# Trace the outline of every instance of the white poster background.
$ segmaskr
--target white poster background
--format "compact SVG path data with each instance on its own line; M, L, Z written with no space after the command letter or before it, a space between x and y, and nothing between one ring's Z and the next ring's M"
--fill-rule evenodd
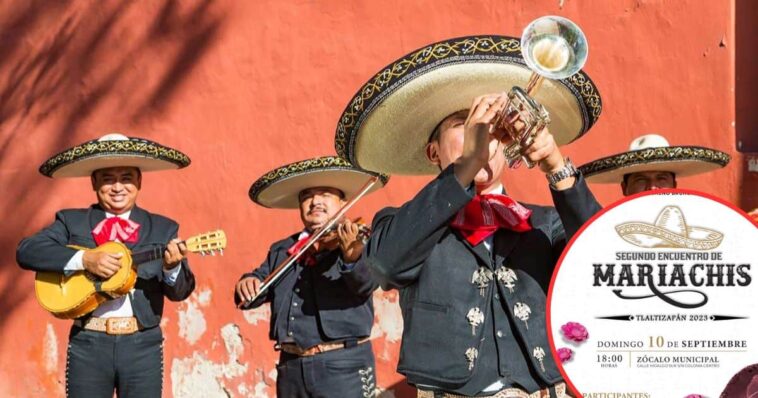
M563 364L563 370L571 383L585 397L610 398L623 397L675 398L695 394L717 398L732 376L747 365L758 363L758 248L758 228L743 215L723 204L700 195L667 193L641 196L610 209L585 228L573 243L560 265L551 287L549 318L553 349L568 347L574 351L573 359ZM611 290L621 288L624 295L640 296L653 294L648 287L594 287L594 263L616 263L616 275L622 263L651 263L654 267L653 275L657 281L657 263L684 263L686 271L694 263L750 264L751 285L744 287L658 287L661 292L684 289L695 289L707 293L708 301L703 307L692 309L677 308L656 297L638 300L626 300L617 297ZM617 225L632 221L639 221L653 224L663 208L671 205L680 207L688 225L713 229L724 234L723 242L715 249L704 252L723 252L723 260L716 261L616 261L616 252L697 252L689 249L655 248L638 247L622 239L614 229ZM748 319L716 321L671 321L664 322L604 320L596 317L623 315L641 315L662 314L742 316ZM681 342L692 340L726 340L747 341L747 347L736 349L714 348L681 348ZM579 322L587 328L590 338L582 343L569 342L562 335L559 328L567 322ZM718 367L682 367L672 363L674 357L699 357L718 357ZM640 342L641 348L614 348L598 347L605 342ZM678 301L697 302L701 296L687 293L670 296ZM644 357L655 358L654 362L664 361L663 365L645 366L639 362ZM679 347L670 346L675 342L680 343Z

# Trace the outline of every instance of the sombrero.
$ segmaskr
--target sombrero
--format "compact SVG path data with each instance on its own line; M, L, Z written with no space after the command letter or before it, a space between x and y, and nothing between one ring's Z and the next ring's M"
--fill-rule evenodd
M438 42L416 50L383 68L366 83L350 101L342 114L337 127L335 145L337 153L361 168L390 174L423 175L436 174L440 171L427 160L424 153L426 144L435 127L442 119L455 112L469 107L475 97L490 93L508 91L515 85L525 87L531 73L522 57L519 39L505 36L484 35L458 38ZM574 141L588 131L601 113L601 99L595 85L585 73L581 72L562 80L545 80L535 96L536 100L546 107L552 120L550 130L559 146Z
M338 189L343 192L348 199L358 193L371 176L378 176L379 180L371 189L369 193L382 187L388 182L389 176L359 169L343 159L335 156L328 156L300 161L277 168L267 173L254 182L249 191L249 197L255 202L265 207L287 209L299 207L299 193L305 189L317 187L329 187Z
M138 167L142 172L183 168L191 164L188 156L177 150L146 139L129 137L116 133L104 135L98 139L89 141L66 150L50 158L40 166L39 173L52 178L61 178L90 176L94 170L113 167Z
M720 398L758 398L758 364L754 364L744 368L734 376L733 376L720 396Z
M653 224L636 221L621 224L615 227L618 235L628 242L642 248L683 248L697 250L710 250L719 246L724 237L722 233L705 227L689 226L680 208L676 206L666 206L659 214Z
M622 183L624 174L649 171L668 171L674 173L678 177L684 177L708 172L726 166L730 160L730 156L723 152L710 148L695 146L670 146L667 140L662 136L654 134L647 134L633 140L628 151L599 159L580 166L579 169L589 183Z

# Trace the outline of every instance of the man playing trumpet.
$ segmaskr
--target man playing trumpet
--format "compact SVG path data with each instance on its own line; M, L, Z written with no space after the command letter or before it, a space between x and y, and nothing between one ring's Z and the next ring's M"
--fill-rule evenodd
M342 115L336 138L336 150L364 169L398 174L437 175L403 206L381 210L374 218L372 238L364 251L365 259L384 289L399 289L404 328L398 369L418 390L418 397L492 396L497 397L564 397L567 391L548 346L545 315L546 293L554 267L567 241L600 207L569 160L562 155L557 145L575 140L590 128L600 111L599 95L587 76L581 73L582 82L589 84L581 91L569 81L544 81L536 99L547 107L553 124L527 139L519 154L546 174L555 208L521 203L507 196L501 178L507 163L503 148L510 143L498 121L509 100L506 93L481 95L528 81L530 72L522 63L517 39L499 36L480 36L455 39L431 44L387 66L365 85L373 90L361 89ZM522 115L511 114L503 120L513 132L524 130Z

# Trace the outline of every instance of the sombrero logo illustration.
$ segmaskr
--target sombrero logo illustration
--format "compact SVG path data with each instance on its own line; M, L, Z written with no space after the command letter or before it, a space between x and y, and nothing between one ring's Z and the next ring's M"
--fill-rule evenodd
M675 205L666 205L658 214L653 223L639 221L625 222L615 227L616 232L623 240L638 247L652 250L648 252L622 253L621 258L641 260L657 260L656 262L616 263L594 263L594 287L603 286L615 287L612 291L617 298L628 300L638 300L656 297L670 305L682 308L697 308L708 304L708 295L701 289L696 289L692 287L723 287L746 286L751 283L750 264L711 263L707 261L721 258L721 253L710 254L704 251L716 249L724 239L724 233L705 227L689 225L681 208ZM647 287L652 294L629 294L619 287ZM668 251L652 251L656 249L677 249L694 250L694 252ZM687 264L690 260L698 261L693 264ZM673 290L665 290L669 288L678 288Z
M723 233L707 228L688 225L681 209L677 206L667 206L661 210L653 224L642 222L629 222L616 226L616 232L626 241L636 246L646 248L677 248L697 250L709 250L717 248L724 238Z
M629 397L652 398L685 397L692 394L708 397L738 397L732 391L751 391L754 372L735 377L740 370L755 364L758 357L758 311L753 304L758 296L758 285L754 280L758 257L758 229L750 217L725 201L692 191L666 190L648 193L620 201L605 208L573 237L555 270L548 295L547 320L552 354L561 362L559 367L574 396L589 398Z

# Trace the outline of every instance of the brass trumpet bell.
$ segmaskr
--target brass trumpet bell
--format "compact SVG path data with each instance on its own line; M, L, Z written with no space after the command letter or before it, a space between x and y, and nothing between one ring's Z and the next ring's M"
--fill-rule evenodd
M566 18L555 16L545 16L532 21L522 33L521 42L522 56L532 73L525 89L513 87L509 93L509 100L496 123L497 127L507 132L512 141L504 147L504 153L510 168L516 168L523 162L530 168L535 165L520 153L532 143L535 135L550 123L549 112L531 97L539 87L543 78L556 79L564 79L577 73L585 64L588 52L586 37L578 26ZM516 126L508 121L517 117L523 122L523 126Z

